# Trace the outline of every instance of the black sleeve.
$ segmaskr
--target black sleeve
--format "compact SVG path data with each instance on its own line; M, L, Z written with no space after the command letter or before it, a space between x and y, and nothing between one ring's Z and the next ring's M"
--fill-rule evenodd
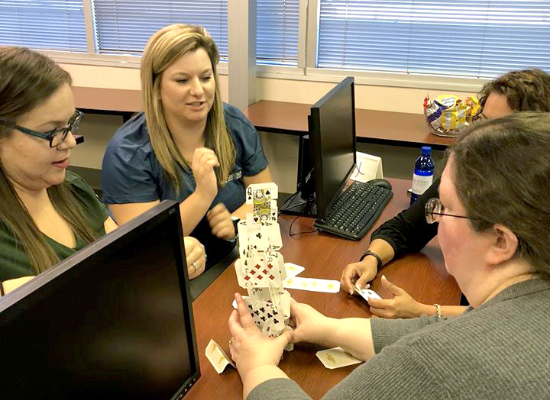
M395 253L395 259L409 253L419 252L437 233L437 223L432 224L428 224L425 217L424 208L428 200L435 197L440 197L438 192L440 181L438 177L433 183L417 200L411 207L401 212L396 216L386 222L372 234L371 240L378 239L383 239L391 245Z

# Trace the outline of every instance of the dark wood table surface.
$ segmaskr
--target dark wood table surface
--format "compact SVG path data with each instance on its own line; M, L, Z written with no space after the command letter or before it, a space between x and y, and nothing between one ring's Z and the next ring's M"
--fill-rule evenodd
M452 143L453 138L440 137L430 133L425 117L421 114L417 114L361 109L356 109L356 137L358 142L363 142L410 147L420 147L427 144L434 148L442 150ZM247 107L243 112L255 126L257 130L276 133L299 135L306 134L308 130L308 117L311 106L307 104L273 101L262 100Z
M247 291L238 286L235 271L231 265L193 302L193 307L200 359L201 377L187 396L192 399L241 399L242 387L237 371L229 367L219 376L205 356L205 349L210 339L214 339L225 351L229 351L228 341L230 337L227 321L232 310L231 305L235 291L245 295ZM281 253L287 261L303 266L305 270L298 276L339 280L342 269L346 264L356 261L365 250L369 241L370 231L360 243L321 233L308 233L290 237L288 232L292 223L292 233L311 231L313 227L313 219L301 217L294 221L295 216L279 216L279 222L283 239ZM418 301L430 304L435 303L459 305L460 291L454 279L445 270L441 253L436 238L420 253L409 255L386 266L382 271L391 281L407 290ZM332 370L326 369L314 354L318 349L311 345L296 345L294 351L285 353L279 366L314 399L322 397L327 391L350 373L357 366L353 366ZM333 317L366 317L370 315L365 301L356 296L352 297L342 292L335 294L288 290L297 301L308 303L324 314ZM393 186L394 196L381 215L373 229L408 206L409 199L405 193L411 182L406 180L389 179ZM384 298L391 297L381 286L379 273L373 284L373 289Z
M443 150L452 142L452 138L447 138L436 136L430 133L423 114L416 114L360 109L356 109L356 129L357 141L379 144L412 147L420 147L424 145L429 145L436 149ZM244 109L244 113L259 131L283 134L302 135L308 133L308 119L310 105L298 103L275 101L261 100ZM133 113L142 111L141 90L93 88L73 86L73 91L76 107L85 112L104 114L115 114L122 115L125 122Z

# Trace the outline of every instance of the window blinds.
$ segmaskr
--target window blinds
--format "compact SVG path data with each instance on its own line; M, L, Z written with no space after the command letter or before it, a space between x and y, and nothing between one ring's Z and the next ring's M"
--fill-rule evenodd
M471 77L494 77L510 70L536 67L550 71L550 1L483 1L479 0L461 1L406 1L384 0L375 1L357 0L321 0L320 9L317 68L352 69L417 74L434 74Z
M37 49L46 49L76 52L86 52L87 48L86 35L82 0L33 0L24 1L18 0L1 0L0 5L0 45L22 46Z

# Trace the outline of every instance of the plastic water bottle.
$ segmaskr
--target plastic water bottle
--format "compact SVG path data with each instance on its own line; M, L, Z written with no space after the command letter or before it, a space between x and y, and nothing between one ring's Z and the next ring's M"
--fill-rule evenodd
M421 149L421 155L416 160L413 174L412 191L410 202L411 206L416 201L418 197L424 193L431 185L433 181L434 167L434 163L431 157L431 146L423 146Z

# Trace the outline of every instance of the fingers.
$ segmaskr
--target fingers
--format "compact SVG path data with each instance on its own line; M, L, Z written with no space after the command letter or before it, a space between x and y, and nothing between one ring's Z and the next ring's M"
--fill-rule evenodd
M196 168L211 169L220 165L217 157L214 151L210 149L206 148L197 148L194 153L192 163L194 171Z
M372 279L368 273L369 272L366 272L362 274L357 281L356 280L355 286L360 290L366 287L370 287L371 286L366 283L371 279Z
M233 337L237 337L241 334L243 329L239 318L239 314L237 310L233 310L231 314L230 315L228 322L230 332L232 336Z
M372 308L371 306L370 311L373 315L377 317L389 319L393 319L396 318L395 314L392 310L384 309Z
M213 234L217 237L227 239L231 239L235 237L235 230L233 222L231 219L231 215L223 203L219 203L214 207L207 214L207 218Z
M347 265L343 271L340 280L342 289L351 295L355 294L354 293L354 282L358 274L356 267L356 263L352 263Z
M216 155L211 149L203 148L199 148L194 151L192 164L191 166L196 183L196 193L199 194L208 201L212 201L215 197L218 189L216 176L213 168L219 166L219 162Z
M343 289L352 295L355 293L354 287L358 285L358 289L362 289L366 287L366 283L374 279L377 273L377 266L375 262L371 260L372 256L360 262L348 264L344 270L341 277L341 284Z
M195 278L204 272L206 260L204 246L196 239L189 236L184 237L184 241L186 256L186 263L187 261L189 279L193 279Z
M385 309L392 307L392 305L393 299L376 299L372 297L368 299L368 303L371 308L374 307L374 308Z
M244 329L256 328L256 327L246 305L243 300L241 295L238 293L235 294L235 299L237 303L237 309L240 321L240 323Z
M368 303L370 307L370 311L372 314L382 318L396 318L397 316L395 308L393 304L393 299L381 299L369 298Z
M394 295L400 295L404 293L406 293L405 290L398 286L392 283L383 275L381 279L382 285L387 289Z

